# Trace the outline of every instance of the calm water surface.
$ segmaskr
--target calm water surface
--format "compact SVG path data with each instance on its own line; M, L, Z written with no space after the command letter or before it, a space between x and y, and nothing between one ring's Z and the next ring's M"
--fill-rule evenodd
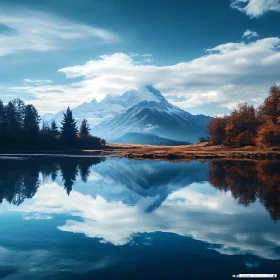
M147 279L232 279L232 274L249 273L280 273L280 162L227 161L193 162L176 163L159 161L135 161L124 159L110 158L32 157L34 158L0 158L0 279Z

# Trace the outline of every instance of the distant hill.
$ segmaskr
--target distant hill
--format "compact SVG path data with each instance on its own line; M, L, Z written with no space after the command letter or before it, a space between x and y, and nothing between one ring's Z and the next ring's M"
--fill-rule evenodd
M112 141L112 142L116 143L125 144L144 144L149 145L170 146L174 146L189 145L190 143L186 141L178 141L170 139L163 138L153 134L147 133L127 133L121 137Z

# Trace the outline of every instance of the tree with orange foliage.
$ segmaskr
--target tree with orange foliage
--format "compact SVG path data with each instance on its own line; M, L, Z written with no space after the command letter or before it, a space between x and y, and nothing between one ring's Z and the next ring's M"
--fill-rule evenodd
M258 146L275 146L280 145L280 125L278 124L273 123L271 120L268 120L264 123L263 123L258 131L258 136L257 134L256 142Z
M280 145L280 87L274 86L270 89L270 93L268 97L264 102L264 103L260 108L259 113L262 120L262 125L258 131L257 140L257 145L262 146L269 146Z
M226 134L226 138L223 142L224 146L239 147L251 145L255 145L255 140L258 128L260 124L260 120L257 116L256 110L253 105L243 104L239 104L238 109L234 110L228 118L225 130Z
M280 87L276 86L271 87L269 96L265 100L263 105L257 111L253 106L246 103L242 104L227 117L223 118L216 118L212 120L208 127L208 133L210 136L210 145L218 145L222 144L231 147L241 147L250 145L265 146L276 146L280 145Z
M264 103L260 108L260 115L261 117L264 121L269 120L276 124L280 117L280 87L276 86L271 87L269 96L265 99Z
M208 126L208 133L210 136L210 144L213 145L221 145L223 142L226 136L225 131L227 120L225 117L217 117L212 120Z

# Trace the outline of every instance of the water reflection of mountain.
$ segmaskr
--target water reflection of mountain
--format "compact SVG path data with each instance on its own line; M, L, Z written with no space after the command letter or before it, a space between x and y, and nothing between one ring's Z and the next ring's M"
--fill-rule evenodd
M246 206L258 200L262 203L269 212L273 220L277 220L280 219L280 176L279 172L280 168L280 162L274 161L243 161L225 160L223 161L210 161L210 181L212 185L222 191L230 191L232 196L241 204Z
M26 160L0 160L0 198L2 202L5 198L8 202L19 205L27 198L32 198L40 185L39 175L41 172L43 180L50 178L54 181L61 181L68 195L70 195L74 185L84 194L88 194L94 197L100 195L110 201L121 201L128 205L134 205L138 203L141 198L151 198L145 201L145 205L146 211L151 211L159 206L167 197L172 192L195 182L202 182L208 180L208 163L195 162L177 163L154 161L135 161L123 159L111 159L102 164L91 169L91 166L100 163L106 159L102 158L48 157L40 158L34 158ZM81 181L86 182L95 174L99 176L99 181L94 180L86 185L81 184Z
M145 211L150 212L158 208L166 199L173 192L195 183L201 183L209 180L214 187L222 191L230 191L232 196L241 204L246 206L258 200L264 205L274 220L278 220L280 216L280 178L279 174L280 162L258 161L250 161L216 160L204 163L199 161L175 163L160 161L137 161L113 158L102 163L106 158L70 157L33 157L32 159L22 160L0 160L0 202L4 200L19 206L25 199L33 197L41 184L40 175L44 179L49 178L54 181L60 181L69 196L74 186L79 192L95 197L100 196L109 201L120 201L127 205L141 205ZM88 184L81 183L89 180Z
M90 173L90 167L103 161L103 158L81 158L59 157L48 157L50 158L16 159L10 159L0 160L0 202L3 202L4 199L11 203L18 206L26 199L32 198L37 191L41 183L39 176L40 172L44 177L42 178L51 177L53 181L57 179L58 173L61 170L61 176L66 190L69 195L79 173L82 180L86 181Z
M99 174L101 179L98 185L97 184L90 194L93 196L100 195L108 201L121 201L128 205L136 205L141 199L145 198L145 207L147 212L152 211L159 206L167 198L170 193L194 183L201 183L208 180L208 173L209 167L207 162L203 163L198 161L175 163L164 161L138 161L119 159L111 159L100 165L95 167L94 171ZM113 191L118 188L119 194Z
M269 218L266 208L274 220L279 219L279 162L228 161L192 162L175 163L158 161L137 161L113 158L107 160L96 158L47 158L27 160L0 160L0 201L6 200L18 206L27 198L34 198L19 207L8 206L9 211L21 213L26 220L53 219L52 225L59 214L58 230L66 232L78 233L117 245L124 245L134 241L135 237L144 233L164 232L185 236L211 244L211 249L226 255L248 254L266 259L279 260L279 226ZM38 189L44 182L44 186Z

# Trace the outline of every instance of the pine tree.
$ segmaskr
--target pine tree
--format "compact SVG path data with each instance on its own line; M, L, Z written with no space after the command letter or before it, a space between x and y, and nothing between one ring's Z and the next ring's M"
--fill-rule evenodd
M88 136L90 132L90 128L87 120L85 119L83 119L83 120L80 127L80 135L83 136Z
M58 127L55 121L53 120L51 124L51 131L55 134L56 134L60 131L58 131Z
M19 129L20 125L19 120L17 115L17 111L15 106L13 102L12 103L11 101L7 104L6 109L7 125L9 130L14 132L15 131Z
M66 111L63 115L62 125L61 130L61 136L63 140L67 142L72 143L76 140L78 131L76 124L76 123L73 117L72 112L69 107L68 107Z
M25 106L24 102L20 99L17 98L17 99L12 100L13 106L14 104L15 112L15 117L19 125L19 127L23 127L24 125Z
M1 134L5 132L6 125L7 123L6 116L6 112L5 107L1 99L0 101L0 137L1 135Z
M29 130L30 133L36 135L39 129L39 126L40 118L36 109L33 105L28 105L25 107L25 111L23 125L25 129Z
M42 129L40 129L44 132L49 132L50 130L50 128L48 124L44 119L42 122Z

